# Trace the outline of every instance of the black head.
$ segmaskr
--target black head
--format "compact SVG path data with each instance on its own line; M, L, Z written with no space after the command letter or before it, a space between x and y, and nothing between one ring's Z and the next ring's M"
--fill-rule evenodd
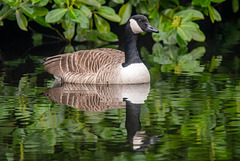
M153 32L158 33L159 31L151 26L150 23L149 23L147 18L143 15L135 15L129 18L131 19L129 19L130 27L131 29L134 34L138 34L142 32Z

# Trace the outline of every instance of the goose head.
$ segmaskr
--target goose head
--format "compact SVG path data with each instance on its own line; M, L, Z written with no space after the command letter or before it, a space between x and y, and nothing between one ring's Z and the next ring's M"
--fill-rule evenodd
M159 31L151 26L147 18L143 15L135 15L131 17L130 17L129 21L129 25L131 29L131 30L134 34L138 34L142 32L150 32L159 33Z

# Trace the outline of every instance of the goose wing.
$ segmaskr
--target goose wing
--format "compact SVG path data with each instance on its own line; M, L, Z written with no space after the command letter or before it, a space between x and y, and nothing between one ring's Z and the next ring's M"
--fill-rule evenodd
M110 67L124 62L125 60L124 52L120 51L120 50L104 48L99 48L101 49L87 50L83 50L72 53L64 54L46 58L44 65L44 69L50 73L56 76L63 78L67 75L71 74L71 78L73 75L78 75L79 78L79 74L83 77L90 77L91 75L95 75L99 72L100 68L112 68Z

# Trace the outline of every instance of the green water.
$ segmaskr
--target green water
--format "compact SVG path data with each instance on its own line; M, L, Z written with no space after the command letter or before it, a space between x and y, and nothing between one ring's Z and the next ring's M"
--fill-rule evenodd
M161 160L177 160L181 161L190 160L197 160L201 161L210 160L240 160L240 60L236 51L239 47L239 38L236 38L233 45L226 42L221 46L216 43L215 53L211 54L213 47L206 45L206 50L202 47L197 47L190 51L173 47L164 47L155 43L152 56L145 48L141 49L143 59L151 73L151 83L143 86L89 86L65 84L61 87L55 87L51 88L54 80L52 76L45 72L42 65L38 60L44 56L35 56L30 52L26 58L3 61L0 75L0 160L88 160L120 161L129 160L150 160L154 161Z
M238 73L206 72L202 72L195 75L167 73L157 71L156 67L151 68L152 81L150 85L143 90L138 87L131 87L135 95L139 94L144 96L138 100L132 100L122 101L122 95L117 92L125 87L98 86L84 87L77 85L51 88L53 81L52 77L43 71L37 57L30 57L35 67L34 72L23 74L19 80L14 80L12 72L25 61L6 64L1 72L0 100L1 104L0 121L0 160L202 160L235 160L240 159L240 80ZM231 68L233 62L228 62L225 68ZM51 95L55 102L49 100ZM217 68L224 68L223 64Z

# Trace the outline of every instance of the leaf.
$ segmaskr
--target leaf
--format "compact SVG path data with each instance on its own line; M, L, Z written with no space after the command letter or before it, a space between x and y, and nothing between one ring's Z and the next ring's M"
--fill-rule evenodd
M130 2L127 3L123 5L122 6L119 11L119 15L121 18L121 20L119 24L122 25L126 23L130 17L131 15L132 10L132 6Z
M76 0L79 1L83 3L91 6L96 6L94 7L100 8L101 6L101 4L96 0Z
M3 21L0 21L0 26L3 26L4 25Z
M205 47L198 47L196 48L189 53L190 54L191 54L194 60L198 59L202 57L206 51Z
M36 16L34 19L37 23L45 27L51 27L51 25L50 24L46 22L44 17L40 17Z
M45 18L46 22L53 23L58 21L64 16L67 11L67 9L61 8L52 10L50 12L49 11Z
M193 40L201 42L204 42L206 38L205 37L204 33L199 29L195 30L191 30L190 32L192 36Z
M214 8L210 6L209 8L208 6L209 15L212 22L213 24L215 20L213 9Z
M180 27L185 28L187 28L189 30L195 30L199 29L199 28L198 24L197 24L193 22L185 22L181 24Z
M114 42L119 41L118 36L112 32L108 32L110 33L102 33L98 34L98 37L103 40L110 42Z
M233 12L236 13L239 9L239 0L232 0L232 4Z
M204 17L202 13L200 11L192 9L189 9L185 10L175 13L174 16L180 16L184 17L188 15L188 14L192 14L192 20L191 18L192 21L197 20L204 19Z
M178 62L179 64L183 64L187 62L194 60L193 59L192 55L188 54L184 54L186 55L182 55L178 57Z
M70 42L73 37L75 33L75 26L69 26L71 27L67 27L65 31L63 33L65 37L66 38L67 38Z
M81 10L77 9L76 9L70 8L72 9L69 9L68 15L71 20L75 22L79 23L82 28L89 28L89 20Z
M149 18L155 19L159 18L159 14L157 9L153 9L150 13Z
M210 18L213 24L215 20L217 21L221 21L221 15L219 13L214 7L210 6L208 8Z
M187 44L187 41L183 40L179 35L180 34L176 34L176 36L177 42L180 47L187 46L188 42Z
M40 0L40 3L39 1L38 6L42 7L47 5L48 4L48 0Z
M222 20L221 17L220 13L214 8L212 7L213 8L214 16L215 20L217 21L221 21Z
M124 2L124 0L114 0L112 1L118 4L123 4Z
M140 1L141 0L130 0L131 4L135 7L137 6Z
M106 2L106 0L97 0L100 4L101 5L105 4Z
M34 4L40 1L41 0L31 0L32 4Z
M165 34L160 30L159 29L159 33L152 33L152 37L155 42L160 42L162 40L161 35Z
M148 5L147 1L140 1L140 4L139 2L136 8L136 12L139 13L146 15L149 15Z
M24 5L22 6L21 7L21 11L27 16L33 19L35 18L33 17L37 15L34 14L34 12L33 8L28 7L30 6Z
M28 22L25 16L18 10L16 10L16 15L17 23L20 29L25 30L23 31L27 31L27 28Z
M16 0L2 0L10 6L10 8L13 8L18 6L23 2ZM0 1L1 3L3 2L1 1Z
M153 52L153 61L159 64L171 64L173 63L173 59L172 61L170 55L171 49L164 50L163 46L159 43L155 43L153 46L152 50Z
M183 18L190 14L192 14L192 18L191 19L192 21L197 20L204 19L204 16L200 11L192 9L189 9L185 10L178 12L175 14L173 15L176 16L182 16Z
M156 8L157 4L158 4L158 0L148 0L148 8L149 10L153 10L154 8L157 9L159 8Z
M0 20L4 19L4 18L9 16L9 15L15 10L11 8L7 5L3 5L3 6L0 11Z
M89 18L93 17L92 16L92 13L90 9L86 6L85 5L81 5L81 6L80 10Z
M24 5L22 7L21 5L21 10L24 14L33 19L39 24L45 27L51 27L51 25L45 21L45 18L37 16L34 9L29 7L30 6Z
M110 26L108 22L96 14L94 14L94 19L96 27L100 33L109 33L110 31Z
M227 0L211 0L211 2L218 3L220 3L225 1Z
M114 9L111 8L106 6L102 6L99 10L98 8L98 14L107 19L111 21L118 22L120 22L121 18L115 13Z
M34 13L38 16L44 16L48 13L48 9L44 7L34 7Z
M189 30L185 29L187 28L182 27L178 27L177 30L177 34L184 40L189 41L193 38L192 37L190 33Z
M200 3L202 7L209 7L211 4L211 0L201 0L201 2Z
M154 56L155 55L161 55L159 54L163 53L163 48L161 44L159 43L155 43L152 48Z
M66 2L66 0L54 0L55 3L61 5L65 4Z

